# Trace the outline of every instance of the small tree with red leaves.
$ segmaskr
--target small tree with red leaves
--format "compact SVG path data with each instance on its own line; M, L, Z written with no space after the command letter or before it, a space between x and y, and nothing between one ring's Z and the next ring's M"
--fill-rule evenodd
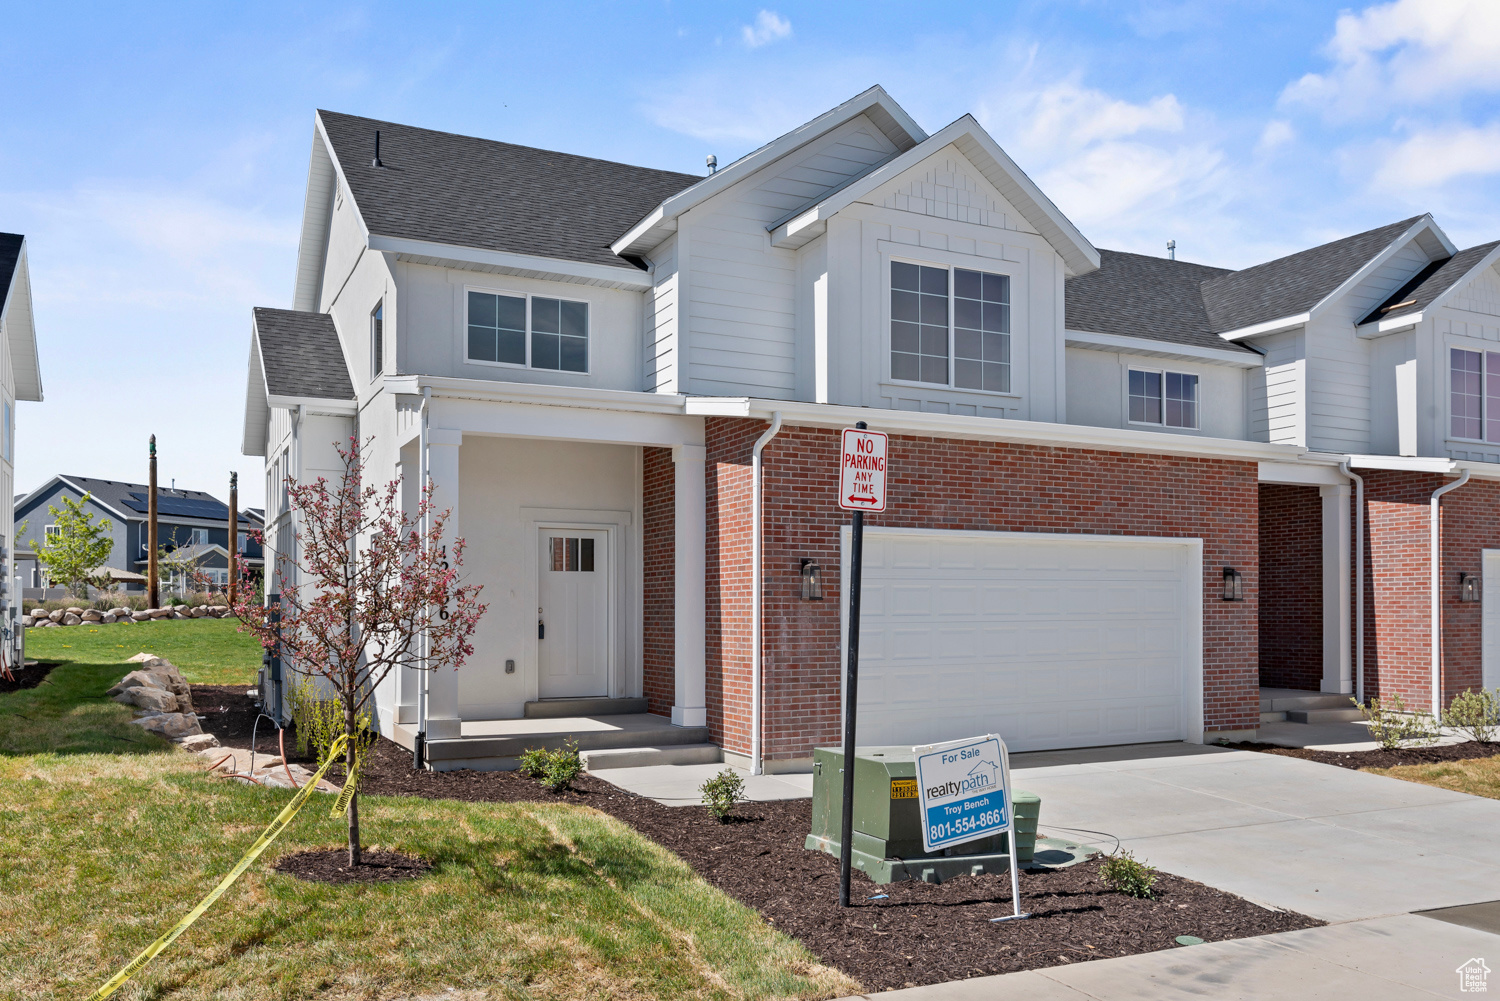
M404 514L399 508L400 479L379 488L365 483L359 442L352 437L344 448L336 445L344 467L339 483L287 481L288 504L297 525L298 544L295 558L277 553L280 594L279 615L247 598L233 605L245 631L253 632L268 650L279 646L281 659L298 672L325 680L341 704L347 741L345 772L354 778L361 718L378 685L396 668L457 669L474 652L470 639L487 606L478 601L480 585L462 583L460 576L465 541L442 542L449 511L434 510L431 483L423 485L416 514ZM349 865L361 864L357 791L347 811ZM426 658L420 658L422 637L426 636ZM253 594L253 588L243 587L240 594Z

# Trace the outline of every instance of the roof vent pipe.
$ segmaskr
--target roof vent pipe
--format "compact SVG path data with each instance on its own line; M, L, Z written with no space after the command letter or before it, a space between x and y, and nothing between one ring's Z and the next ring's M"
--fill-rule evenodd
M372 161L372 167L381 168L385 166L382 161L380 155L380 131L376 129L374 141L374 157Z
M709 172L711 174L715 173L718 165L716 155L710 153L706 158L706 165Z
M1176 240L1172 239L1167 242L1167 248L1169 260L1175 260Z

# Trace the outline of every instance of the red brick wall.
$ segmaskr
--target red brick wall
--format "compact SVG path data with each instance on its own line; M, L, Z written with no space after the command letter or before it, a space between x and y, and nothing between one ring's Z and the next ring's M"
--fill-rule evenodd
M647 698L649 713L670 716L675 697L674 657L675 599L675 467L671 448L643 448L643 694Z
M1317 487L1265 484L1259 486L1259 669L1261 686L1319 691L1322 678L1322 525L1320 492Z
M887 513L867 518L868 525L956 529L1158 535L1204 539L1204 680L1207 729L1252 729L1258 724L1257 581L1257 467L1249 463L895 436L890 441L890 499ZM766 449L764 589L766 758L800 758L839 738L839 530L848 517L835 504L838 431L787 427ZM746 419L711 418L706 421L708 452L708 707L715 740L734 751L748 751L750 616L750 450L765 423ZM824 566L825 602L800 600L799 562L810 555ZM1233 604L1220 601L1223 565L1243 572L1247 600Z
M1467 484L1443 496L1441 506L1442 575L1441 596L1444 617L1443 632L1443 689L1445 702L1467 689L1482 687L1482 602L1465 603L1460 600L1460 573L1483 575L1483 549L1500 549L1500 482L1472 480ZM1499 593L1489 600L1500 600Z
M1429 501L1431 493L1446 481L1442 475L1379 470L1364 471L1367 525L1365 619L1366 652L1365 659L1366 696L1388 697L1398 693L1409 706L1427 708L1430 704L1430 606Z

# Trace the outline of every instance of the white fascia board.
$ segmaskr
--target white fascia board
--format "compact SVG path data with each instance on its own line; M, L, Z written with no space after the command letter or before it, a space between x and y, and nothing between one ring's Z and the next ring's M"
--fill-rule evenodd
M42 402L43 395L33 313L26 239L23 235L9 287L0 298L0 330L4 331L9 344L12 362L15 398L19 401Z
M269 431L270 409L268 389L265 379L257 334L252 321L249 358L247 365L247 380L245 409L242 427L242 455L265 457Z
M354 415L357 410L357 403L354 399L347 400L313 397L272 395L266 397L269 408L294 409L304 406L309 414L341 416Z
M609 390L460 378L409 375L384 378L383 389L391 394L420 397L424 388L431 388L434 396L495 402L675 415L683 414L684 395L618 390Z
M645 291L652 287L651 272L639 270L625 263L618 267L557 259L539 256L450 245L421 240L370 234L366 238L367 247L372 251L394 254L404 259L462 269L477 265L519 275L568 281L576 281L633 291Z
M12 511L18 511L39 497L51 492L54 485L60 482L66 482L64 477L60 475L54 475L39 487L30 492L14 503Z
M1500 246L1497 246L1463 275L1452 283L1419 313L1395 317L1390 320L1379 321L1382 327L1387 323L1419 322L1424 315L1442 306L1459 290L1476 278L1485 270L1494 266L1500 259Z
M864 420L875 430L924 437L1010 442L1074 449L1181 455L1249 461L1293 461L1307 450L1303 447L1132 430L1014 420L748 398L687 397L684 412L696 416L731 416L770 420L778 411L787 425L839 428Z
M1473 460L1457 460L1453 472L1460 473L1467 470L1473 478L1493 480L1500 480L1500 464Z
M1100 348L1157 357L1179 358L1205 361L1247 368L1259 368L1264 366L1264 356L1251 350L1241 349L1216 348L1194 345L1185 345L1139 337L1067 329L1065 333L1066 346L1093 349Z
M1390 319L1385 319L1360 325L1355 327L1356 337L1363 339L1375 339L1415 327L1426 319L1426 310L1412 314L1407 314Z
M1221 333L1219 336L1228 341L1236 341L1252 337L1281 332L1305 325L1311 318L1311 313L1302 313Z
M1348 456L1323 453L1306 453L1293 462L1279 461L1261 461L1258 466L1258 482L1289 485L1334 486L1347 485L1350 481L1338 468L1340 463L1347 460Z
M319 312L328 243L330 236L334 197L331 189L342 185L362 234L368 234L368 229L344 175L319 113L315 115L315 125L300 234L296 275L294 286L293 309L307 312ZM334 184L328 184L330 172Z
M610 249L617 254L650 252L671 231L664 228L669 220L674 226L678 216L755 172L767 164L793 152L854 117L876 110L889 119L898 136L903 133L913 147L927 139L927 133L877 84L847 101L718 170L686 189L666 199L612 244ZM899 148L904 145L888 133L887 137Z
M1373 455L1349 455L1348 460L1351 468L1362 468L1400 471L1438 473L1452 473L1457 467L1455 460L1440 457Z
M72 481L65 476L57 476L53 480L69 487L79 494L80 498L87 495L91 503L96 505L118 518L126 520L138 520L144 516L138 513L127 514L104 502L87 490Z
M1430 231L1452 256L1453 251L1451 242L1436 225L1431 215L1427 213L1405 231L1389 243L1383 250L1350 276L1309 310L1310 317L1315 317L1329 308L1334 303L1361 283L1372 273L1383 265L1403 247L1424 231Z
M964 116L930 137L824 197L817 203L769 227L773 246L799 246L818 236L826 227L828 219L948 145L955 145L1005 198L1013 203L1025 218L1061 255L1070 275L1084 274L1100 267L1099 253L1091 244L969 114Z

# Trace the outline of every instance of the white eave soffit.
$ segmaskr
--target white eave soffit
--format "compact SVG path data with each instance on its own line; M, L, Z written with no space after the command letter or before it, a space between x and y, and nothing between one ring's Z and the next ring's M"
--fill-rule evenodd
M773 246L800 247L825 231L829 218L947 146L954 145L1058 252L1071 276L1087 273L1100 267L1100 254L1073 224L970 115L964 116L927 139L809 206L768 227Z
M666 199L612 244L610 249L618 255L646 255L676 229L678 216L771 163L798 150L855 117L865 114L900 149L911 149L926 140L928 135L881 86L877 85L720 169L688 188Z
M652 286L652 272L639 270L622 261L620 267L564 260L511 252L480 249L437 243L415 239L371 234L366 239L368 250L392 254L400 260L432 266L494 274L501 274L637 291L649 290Z
M1154 358L1183 359L1248 368L1264 368L1264 357L1256 351L1240 348L1222 348L1183 344L1125 335L1090 332L1068 329L1065 333L1066 346L1115 352Z

